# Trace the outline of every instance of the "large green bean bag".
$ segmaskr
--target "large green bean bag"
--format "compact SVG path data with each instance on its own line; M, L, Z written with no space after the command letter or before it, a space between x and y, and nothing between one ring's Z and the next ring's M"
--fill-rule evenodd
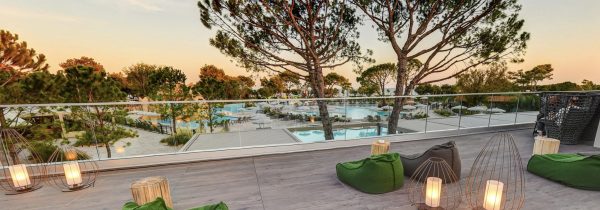
M344 163L338 163L336 166L336 170L338 179L350 186L362 192L373 194L379 194L393 191L402 187L404 179L403 167L398 153L389 153L391 154L374 155L362 160Z
M536 155L532 156L528 163L527 168L528 171L539 176L564 184L571 187L588 190L593 190L600 191L600 155L586 156L575 154L547 154L545 155Z
M162 198L158 197L153 201L145 204L141 206L134 202L128 202L123 206L122 210L171 210L173 209L167 207L164 200ZM226 204L222 202L221 202L217 204L208 205L191 209L189 210L228 210L228 208Z

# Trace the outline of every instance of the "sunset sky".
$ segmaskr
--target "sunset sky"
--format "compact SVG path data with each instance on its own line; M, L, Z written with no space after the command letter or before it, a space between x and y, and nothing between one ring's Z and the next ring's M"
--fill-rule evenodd
M119 71L125 67L140 62L161 65L170 65L183 70L188 76L188 82L196 81L199 68L206 64L213 64L224 69L230 75L250 74L239 68L215 48L208 44L208 40L214 33L201 25L195 0L20 0L0 0L0 28L19 34L21 40L27 41L29 46L46 55L52 70L58 70L58 63L70 58L84 56L92 57L104 65L109 72ZM511 70L530 69L535 65L549 63L555 67L555 77L550 83L569 81L580 83L584 78L600 84L600 12L600 0L522 0L523 8L521 16L525 21L525 29L532 34L528 47L524 63L509 66ZM395 55L387 44L378 41L367 20L366 25L361 27L361 37L359 41L363 49L367 48L374 51L373 58L379 63L394 62ZM348 77L355 84L352 67L348 65L334 70Z

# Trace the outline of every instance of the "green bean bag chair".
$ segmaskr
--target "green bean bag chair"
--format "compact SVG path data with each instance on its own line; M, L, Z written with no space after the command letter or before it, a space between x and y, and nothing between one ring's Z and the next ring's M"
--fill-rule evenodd
M564 184L568 186L580 189L600 191L600 155L585 156L576 154L548 154L544 155L536 155L532 156L528 163L527 168L528 171L539 176Z
M393 191L402 187L404 179L403 167L398 153L389 153L391 154L374 155L362 160L336 164L336 170L338 179L344 183L362 192L373 194L379 194Z
M164 200L162 198L158 197L153 201L145 204L141 206L134 202L128 202L123 206L122 210L171 210L173 209L167 207ZM207 205L202 207L193 208L189 210L228 210L228 208L226 204L222 202L219 202L221 203L211 205Z

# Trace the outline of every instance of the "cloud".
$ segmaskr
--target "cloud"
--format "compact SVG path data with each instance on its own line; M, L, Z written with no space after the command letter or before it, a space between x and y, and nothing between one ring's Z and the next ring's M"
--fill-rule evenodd
M39 11L25 10L13 7L0 7L0 17L4 16L7 17L19 18L36 19L44 20L48 21L66 22L71 23L80 21L80 19L76 17L61 14L49 13L45 11Z
M148 3L148 1L140 0L128 0L128 3L134 6L136 6L148 11L156 12L158 11L162 11L163 9L155 5Z

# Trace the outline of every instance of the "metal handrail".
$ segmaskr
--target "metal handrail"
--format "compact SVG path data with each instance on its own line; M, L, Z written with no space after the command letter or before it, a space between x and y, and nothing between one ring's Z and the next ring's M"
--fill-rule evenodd
M384 99L407 98L436 97L445 97L468 96L480 96L503 95L509 95L538 94L543 92L491 92L489 93L470 93L448 94L415 95L401 96L388 96L366 97L353 97L331 98L310 98L288 99L247 99L225 100L201 100L179 101L151 101L145 102L133 101L111 102L78 103L53 103L31 104L0 104L0 108L36 107L51 107L74 106L95 106L118 105L145 105L168 104L183 104L206 103L232 103L255 102L270 102L293 101L332 101L374 99ZM596 92L594 91L563 91L566 92Z

